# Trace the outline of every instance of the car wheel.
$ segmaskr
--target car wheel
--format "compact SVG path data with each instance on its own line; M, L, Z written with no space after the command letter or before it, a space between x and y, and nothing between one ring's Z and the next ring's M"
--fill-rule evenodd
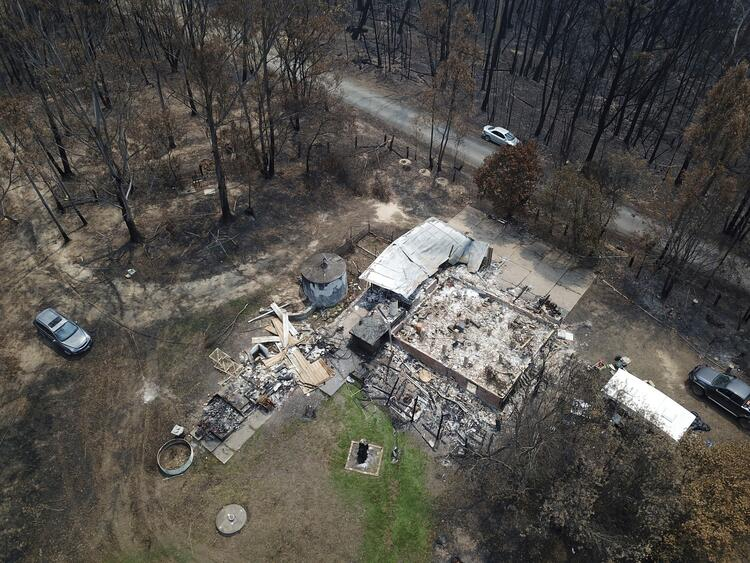
M690 387L693 394L698 397L704 397L705 395L705 390L699 385L695 383L691 383Z
M489 137L485 134L483 132L482 137L482 139L486 141L489 141Z

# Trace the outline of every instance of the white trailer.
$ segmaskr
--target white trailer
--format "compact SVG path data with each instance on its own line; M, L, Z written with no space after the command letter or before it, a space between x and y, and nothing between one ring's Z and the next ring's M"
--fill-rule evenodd
M641 416L663 431L677 441L681 439L696 418L691 412L654 387L620 367L603 388L604 393L611 399L632 413Z

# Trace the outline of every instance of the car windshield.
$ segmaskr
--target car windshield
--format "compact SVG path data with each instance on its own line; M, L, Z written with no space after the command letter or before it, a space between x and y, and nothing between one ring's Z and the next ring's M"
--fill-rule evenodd
M70 322L65 322L65 324L55 331L55 337L60 341L64 341L71 337L77 330L77 326Z
M507 139L512 141L513 140L515 139L514 135L511 133L509 132L505 135Z
M726 386L731 380L731 379L728 375L724 374L720 374L712 381L712 385L716 387L726 387Z

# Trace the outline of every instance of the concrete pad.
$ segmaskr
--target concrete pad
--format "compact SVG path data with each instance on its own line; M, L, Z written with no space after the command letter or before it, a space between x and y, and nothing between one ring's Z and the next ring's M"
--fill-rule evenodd
M546 295L558 284L558 280L566 273L566 268L556 268L544 262L539 262L536 267L524 280L524 285L530 285L534 293L541 296Z
M568 314L582 297L583 296L562 286L558 285L551 290L548 298L559 307L563 313L563 317Z
M221 441L219 440L211 434L207 434L207 435L203 437L200 441L201 444L207 451L212 452L221 444Z
M589 288L594 279L594 275L591 270L583 268L576 268L568 270L558 283L562 286L581 295Z
M359 441L352 441L351 444L348 457L345 466L346 470L357 472L368 475L375 476L379 476L380 467L382 462L383 452L382 446L369 444L368 457L364 464L357 464L357 456Z
M529 254L537 256L540 260L545 259L547 255L554 251L553 247L546 243L541 241L536 241L531 244L524 246L524 250Z
M354 353L347 348L341 348L335 352L333 356L326 359L335 372L345 378L358 370L363 363L360 356Z
M532 270L529 269L509 261L502 268L500 276L502 280L513 286L521 285Z
M492 219L485 217L482 221L474 226L471 230L471 237L477 240L489 242L493 241L503 230L503 225Z
M493 262L497 262L503 259L508 260L515 254L518 249L517 243L503 238L502 242L497 242L498 239L491 245L493 250Z
M256 410L247 417L246 421L253 429L257 431L272 415L270 413L266 413L259 410Z
M496 291L508 290L514 287L528 285L533 287L524 293L522 299L532 301L549 293L551 299L566 313L572 309L594 280L594 273L589 269L578 267L578 261L568 253L532 237L525 237L508 226L491 219L476 209L467 207L455 217L456 221L451 223L458 228L459 224L468 235L480 240L486 239L492 234L491 242L494 262L505 261L496 279Z
M322 385L318 387L322 392L331 397L342 387L346 380L342 375L336 374Z
M236 452L224 444L220 444L212 453L222 464L226 464L233 456Z
M559 249L554 249L545 256L544 261L556 267L571 269L576 268L577 262L575 258L566 252Z
M254 436L255 430L250 424L249 418L244 420L236 430L224 441L224 445L236 451L238 451L250 437Z
M516 264L524 267L532 271L542 260L534 251L534 248L530 245L524 246L519 245L513 255L511 255L510 260Z

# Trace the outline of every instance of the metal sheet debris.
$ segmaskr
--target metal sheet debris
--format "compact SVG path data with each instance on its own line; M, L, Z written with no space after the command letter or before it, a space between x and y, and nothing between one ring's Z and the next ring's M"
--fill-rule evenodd
M471 259L472 266L482 262L489 251L489 246L485 243L478 243L433 216L395 240L379 255L361 275L360 279L379 287L393 292L408 301L424 281L437 272L440 266L447 262L454 264ZM476 249L471 247L477 243Z

